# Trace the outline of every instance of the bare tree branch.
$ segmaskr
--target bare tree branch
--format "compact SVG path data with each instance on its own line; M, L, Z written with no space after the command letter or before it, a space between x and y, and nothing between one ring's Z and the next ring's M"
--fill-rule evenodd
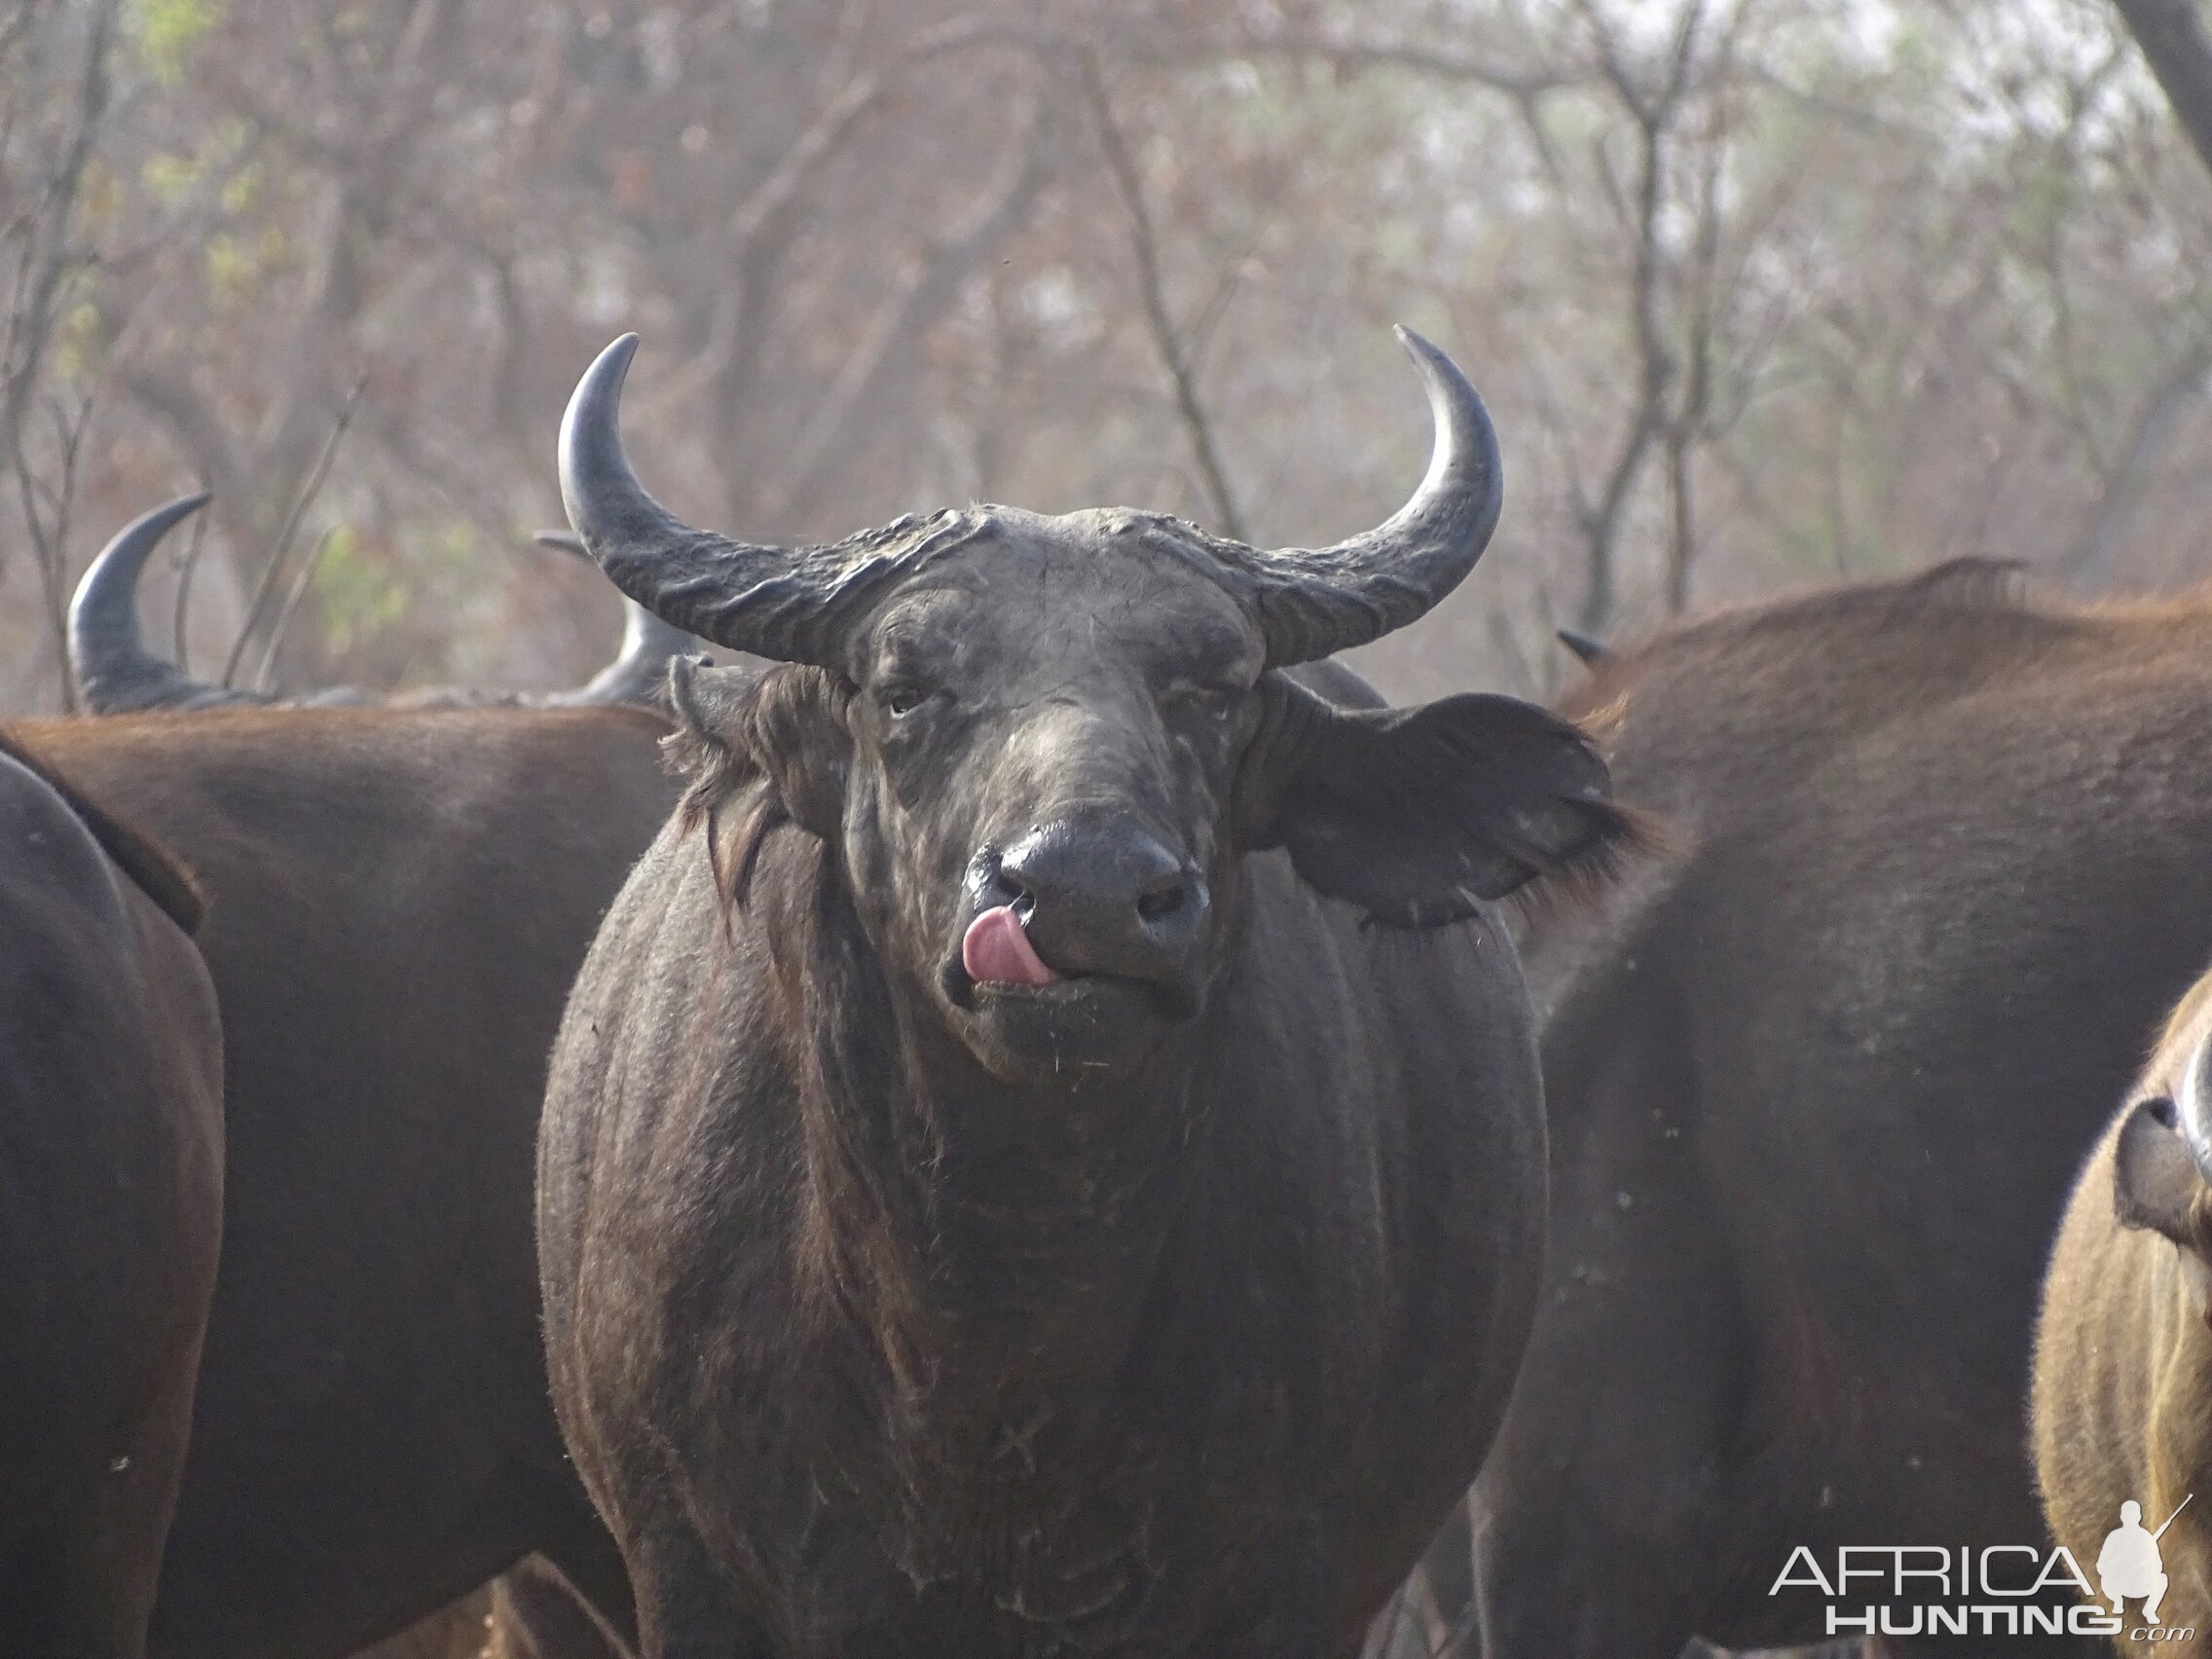
M9 282L9 305L0 346L0 463L14 471L27 538L31 541L55 652L62 708L76 708L76 688L65 646L67 535L81 443L92 415L92 395L85 393L75 414L54 417L57 479L42 486L32 452L31 424L67 283L89 264L89 256L76 242L75 228L88 168L110 99L109 61L121 0L98 0L85 18L85 45L64 128L38 179L36 203L9 229L21 244ZM31 20L26 7L9 19L9 44L19 43Z
M25 450L22 424L11 428L12 459L22 517L31 539L48 634L57 667L63 710L73 712L77 705L77 687L67 648L67 607L70 589L67 568L67 544L83 440L91 423L93 399L88 391L72 413L56 400L47 405L56 452L54 479L42 480Z
M72 232L84 177L109 99L108 59L120 0L102 0L89 16L87 40L69 128L43 182L42 197L22 237L22 250L14 273L4 345L0 350L0 424L13 430L24 421L52 338L56 299L67 277L84 257L73 243Z
M315 465L324 436L321 411L372 289L369 262L378 239L392 222L445 82L441 72L466 10L459 0L411 0L379 35L335 34L325 7L301 8L305 25L297 34L314 89L304 121L277 114L247 69L226 76L226 92L306 161L320 190L312 190L301 296L281 339L264 353L274 366L273 388L250 433L240 434L186 382L134 372L125 382L170 424L217 493L216 507L237 549L275 543ZM242 639L233 645L232 673L243 648Z
M1670 526L1663 592L1667 613L1677 616L1688 608L1691 571L1697 551L1691 456L1707 435L1714 395L1715 341L1725 301L1720 277L1723 216L1722 168L1729 115L1725 86L1733 70L1737 41L1754 0L1740 0L1718 34L1710 74L1716 88L1707 102L1710 113L1694 197L1695 226L1685 281L1687 313L1683 328L1686 371L1679 376L1680 390L1665 431ZM1679 59L1686 75L1687 48L1697 20L1694 7L1686 16Z
M120 380L125 390L158 419L191 462L191 468L214 496L218 506L228 498L242 498L247 486L219 413L212 403L186 380L149 363L125 369Z
M2117 551L2140 509L2150 473L2174 435L2189 405L2203 396L2207 374L2212 372L2212 347L2199 340L2189 349L2166 379L2156 387L2139 412L2121 455L2105 479L2086 527L2059 567L2069 584L2081 591L2096 592L2110 580Z
M1040 102L1033 102L1021 137L995 178L952 231L924 258L916 274L867 329L803 430L786 470L786 483L765 499L767 522L794 522L809 513L835 477L841 452L857 445L885 408L884 388L932 324L952 305L965 278L989 250L1014 232L1028 215L1050 171L1051 123Z
M1228 481L1210 424L1198 395L1189 356L1167 306L1155 235L1138 172L1113 110L1109 93L1095 55L1087 51L1077 54L1077 75L1094 122L1103 154L1123 203L1128 225L1130 250L1137 267L1140 300L1154 345L1171 381L1177 411L1221 530L1236 540L1248 539L1246 528Z
M1675 369L1660 318L1660 223L1670 128L1682 92L1699 10L1696 0L1685 11L1664 81L1654 93L1643 92L1622 58L1609 21L1594 0L1582 0L1580 10L1596 47L1603 77L1630 116L1638 144L1633 204L1614 193L1633 227L1634 240L1628 302L1631 332L1639 350L1639 397L1597 501L1577 497L1574 508L1586 540L1586 581L1575 623L1584 632L1602 636L1610 621L1616 599L1618 543L1626 509L1651 448L1665 428L1667 396ZM1600 151L1600 178L1612 190L1615 181Z
M367 382L357 380L341 407L316 457L300 485L286 518L260 573L246 610L225 661L219 683L227 687L233 684L248 644L259 623L300 526L324 482L344 435L350 424Z
M1128 62L1183 68L1198 57L1276 58L1322 63L1344 73L1375 68L1399 68L1443 80L1484 87L1523 101L1576 84L1578 76L1570 69L1548 65L1519 66L1465 52L1389 39L1334 36L1308 32L1287 31L1196 40L1146 36L1116 43L1115 55Z
M1700 195L1685 303L1687 375L1663 314L1670 262L1664 240L1670 161L1683 111L1697 78L1705 0L1689 0L1678 15L1656 86L1645 88L1628 62L1611 20L1597 0L1578 0L1577 9L1593 44L1601 78L1629 116L1636 143L1635 177L1624 191L1600 151L1598 171L1633 240L1626 310L1639 362L1637 401L1596 501L1575 487L1572 504L1586 543L1586 578L1575 626L1602 637L1616 604L1618 550L1628 506L1655 444L1663 454L1669 515L1664 595L1670 613L1685 606L1695 543L1689 458L1709 407L1719 207L1717 156L1709 156ZM1724 73L1746 7L1732 12L1715 55L1713 74Z
M729 216L723 234L723 276L714 300L705 344L688 374L668 388L670 397L681 400L696 384L712 386L718 424L735 440L745 412L754 400L782 268L805 227L812 185L883 109L903 74L977 45L1005 44L999 32L971 18L958 17L909 36L886 68L852 68L866 6L848 6L824 80L834 89ZM734 457L725 470L725 518L738 523L764 511L753 468ZM788 501L796 492L786 488L781 497Z
M802 224L800 209L814 177L861 129L865 118L881 107L886 83L878 72L863 71L828 101L733 214L726 231L726 276L717 296L706 343L697 366L698 375L713 385L719 427L735 437L742 414L752 398L769 330L766 323L775 300L777 275ZM745 517L753 469L740 463L727 466L725 515L734 523Z
M255 689L265 692L272 689L274 670L279 651L293 619L309 589L316 570L335 539L337 529L333 527L324 532L300 567L270 629L254 679Z

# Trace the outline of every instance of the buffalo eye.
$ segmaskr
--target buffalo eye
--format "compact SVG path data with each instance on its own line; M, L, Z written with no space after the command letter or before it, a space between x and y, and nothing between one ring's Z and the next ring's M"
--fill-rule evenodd
M1226 721L1235 714L1242 694L1242 687L1215 684L1199 684L1180 687L1173 693L1171 701L1178 712L1184 712L1215 721Z
M895 719L909 715L929 700L930 693L924 687L908 682L892 684L879 693L880 705Z

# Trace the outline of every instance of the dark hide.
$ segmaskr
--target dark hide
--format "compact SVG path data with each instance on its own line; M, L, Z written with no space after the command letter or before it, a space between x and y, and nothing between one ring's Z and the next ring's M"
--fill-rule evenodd
M492 1589L488 1624L490 1659L617 1659L622 1648L554 1567L534 1557L498 1577ZM1290 672L1289 678L1342 707L1355 709L1386 708L1381 696L1352 671L1332 659L1305 665ZM679 678L701 722L710 720L701 704L731 712L739 705L748 678L734 673L699 678L681 673ZM687 746L707 768L727 752L686 739Z
M145 837L87 798L26 743L0 732L0 1652L65 1659L134 1659L142 1653L192 1419L195 1382L215 1276L223 1199L222 1045L214 990L185 928L197 915L191 880Z
M1609 654L1565 709L1604 732L1617 789L1670 820L1680 858L1642 869L1592 915L1545 918L1526 951L1539 1010L1553 1137L1553 1242L1542 1308L1520 1387L1474 1498L1481 1620L1494 1659L1672 1659L1693 1632L1736 1646L1823 1636L1819 1593L1767 1594L1798 1543L1832 1566L1838 1544L2034 1544L2044 1537L2023 1434L2031 1326L2049 1239L2074 1173L2171 1003L2212 951L2212 610L2200 604L2083 608L2020 599L2004 570L1972 565L1727 614Z
M0 752L36 775L38 779L62 799L113 865L186 936L196 935L204 917L204 899L191 873L163 849L82 793L71 781L46 763L37 753L4 728L0 728Z
M167 1659L328 1659L398 1630L538 1548L619 1617L628 1602L619 1563L568 1467L546 1397L528 1195L545 1060L566 990L605 907L677 793L656 754L666 722L639 711L216 712L25 724L54 764L188 862L208 900L200 943L220 999L228 1047L229 1206L191 1453L153 1625L152 1651Z
M1542 1211L1540 1102L1526 998L1507 934L1481 896L1604 860L1623 832L1580 739L1549 718L1468 698L1406 716L1341 711L1261 665L1255 625L1148 521L1099 514L1053 521L995 510L967 542L883 601L847 645L851 674L786 666L737 685L700 675L678 697L699 719L694 792L632 876L593 949L562 1023L540 1145L539 1230L553 1389L578 1467L626 1552L651 1659L1088 1654L1346 1655L1483 1455L1531 1312ZM1030 989L964 974L963 932L1026 889L1034 952L1064 977ZM1480 779L1420 769L1445 755L1486 767ZM1364 781L1364 796L1331 787L1331 765Z

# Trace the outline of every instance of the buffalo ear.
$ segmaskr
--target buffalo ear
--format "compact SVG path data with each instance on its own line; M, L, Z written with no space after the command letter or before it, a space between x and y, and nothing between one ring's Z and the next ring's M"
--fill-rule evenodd
M671 743L673 753L694 779L686 803L693 810L704 810L735 785L756 776L768 783L781 816L827 839L837 833L842 818L852 745L844 717L851 692L830 674L811 666L778 665L761 672L745 668L694 670L685 662L671 677L671 698L683 724Z
M1333 707L1277 673L1262 680L1263 718L1237 779L1237 838L1245 848L1283 846L1301 877L1318 892L1361 905L1381 925L1417 929L1465 919L1483 902L1500 898L1542 878L1601 877L1639 836L1630 816L1612 802L1607 768L1580 729L1537 707L1498 695L1463 694L1408 710L1346 710Z
M846 718L851 694L848 686L824 670L810 666L783 665L766 672L749 708L748 742L794 823L825 839L836 836L843 819L852 748Z
M2178 1123L2172 1099L2141 1101L2130 1110L2115 1145L2113 1200L2116 1219L2121 1227L2155 1232L2187 1249L2196 1248L2193 1212L2203 1183Z

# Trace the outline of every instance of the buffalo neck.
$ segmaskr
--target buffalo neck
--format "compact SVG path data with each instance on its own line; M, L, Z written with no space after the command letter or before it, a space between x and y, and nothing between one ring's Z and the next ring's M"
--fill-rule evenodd
M892 1396L892 1410L933 1417L976 1415L978 1429L1040 1396L1079 1394L1107 1377L1125 1351L1157 1282L1178 1207L1205 1155L1206 1103L1194 1098L1192 1057L1205 1041L1205 1018L1178 1031L1131 1072L1072 1087L1017 1087L987 1073L920 993L894 988L839 894L824 892L825 925L814 931L799 990L814 1021L798 1092L808 1192L801 1257L847 1336L859 1337Z

